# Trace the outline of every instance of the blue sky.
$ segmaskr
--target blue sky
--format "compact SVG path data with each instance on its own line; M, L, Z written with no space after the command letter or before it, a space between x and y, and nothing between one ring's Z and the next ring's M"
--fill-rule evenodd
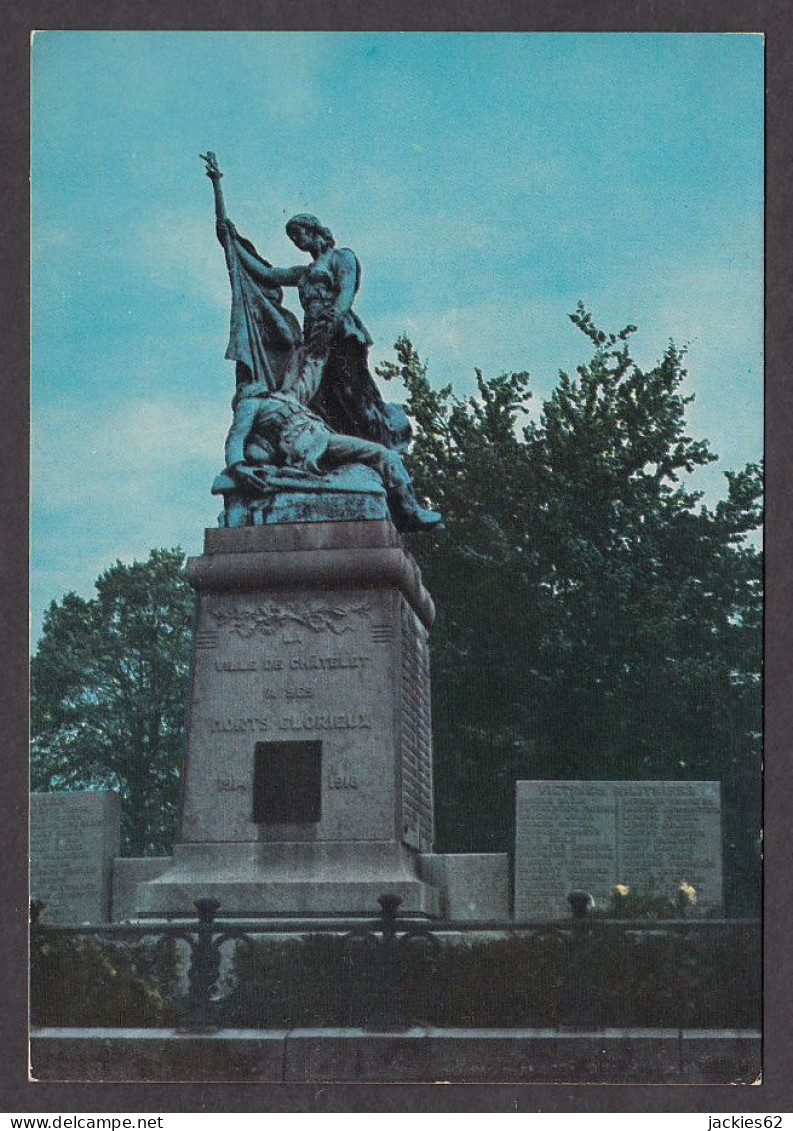
M233 364L224 361L230 298L223 256L215 239L211 189L197 154L211 148L218 154L230 216L263 254L280 265L301 261L283 227L295 211L314 211L363 262L363 281L356 308L373 335L372 364L390 356L396 335L407 330L436 380L472 392L474 371L531 370L537 406L564 370L587 360L587 342L566 317L581 298L606 330L637 323L634 345L640 363L652 364L670 337L689 344L690 432L710 439L721 460L699 480L711 500L722 494L723 471L759 458L762 451L763 40L760 36L724 34L537 34L44 32L35 35L33 51L33 633L38 634L44 607L70 589L90 597L95 576L119 557L128 562L158 545L200 552L203 528L216 523L218 506L208 489L220 466L234 383Z

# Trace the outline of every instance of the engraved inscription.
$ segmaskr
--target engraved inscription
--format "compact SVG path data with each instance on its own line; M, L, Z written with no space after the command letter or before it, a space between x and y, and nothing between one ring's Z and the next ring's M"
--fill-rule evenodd
M369 657L365 656L339 654L337 655L321 656L315 654L294 656L290 661L289 665L292 670L301 671L309 671L313 670L330 671L341 669L348 669L363 668L368 663Z
M352 585L337 592L310 585L207 593L202 599L201 620L219 637L216 652L199 654L189 712L194 767L202 760L202 770L192 772L185 803L185 825L192 839L210 842L251 838L251 812L267 813L274 780L264 768L256 780L251 751L266 747L270 752L262 763L291 775L289 760L302 745L321 742L325 752L318 784L326 810L320 819L321 830L281 828L293 822L282 817L294 782L279 785L278 813L261 820L260 838L267 843L318 836L322 840L401 841L402 783L400 739L400 593ZM428 836L425 823L413 823L415 838ZM314 819L302 818L295 823L313 825ZM420 620L413 626L423 633Z
M283 716L279 721L279 729L292 730L365 729L371 729L371 719L367 714L359 712L348 712L336 714L316 714Z
M106 921L109 911L111 859L119 853L118 813L107 794L92 793L32 794L30 813L31 895L45 901L47 918L53 922L77 923Z
M235 793L233 792L246 793L250 787L246 783L238 781L229 777L215 779L215 784L218 791L222 793Z
M641 882L651 889L673 889L682 879L703 881L705 872L712 872L716 866L708 845L709 820L706 814L711 805L704 809L696 797L677 797L662 804L653 796L641 798L617 793L619 870L629 884Z
M369 663L369 657L349 654L320 655L315 654L302 654L291 657L287 665L282 657L263 657L258 659L252 658L244 660L215 660L214 667L217 672L281 672L289 668L294 671L332 671L363 668Z
M264 733L273 729L288 730L324 730L371 729L372 723L370 716L362 712L345 712L343 713L322 713L299 715L286 715L275 718L271 716L258 716L242 718L212 718L207 721L210 733Z
M215 661L214 667L217 672L255 671L276 672L284 669L282 658L269 658L265 657L260 660L253 659L238 662L229 660Z
M357 790L359 787L357 780L354 776L340 775L331 775L328 780L328 788L332 790Z
M685 879L697 889L697 911L702 913L721 904L721 842L718 786L713 783L675 782L592 782L521 782L518 786L516 845L516 912L525 917L563 916L570 913L565 899L572 888L587 889L602 907L607 904L617 881L640 893L656 892L674 900L679 883Z
M550 914L557 906L565 909L565 897L573 888L582 888L598 894L609 891L615 881L616 853L614 838L615 805L612 797L595 788L584 796L578 795L565 783L558 783L559 789L554 792L546 790L521 815L521 844L527 847L520 864L521 882L536 903L546 905Z
M211 733L242 733L265 732L271 728L272 721L268 715L261 717L235 718L218 719L218 718L209 719L208 723Z

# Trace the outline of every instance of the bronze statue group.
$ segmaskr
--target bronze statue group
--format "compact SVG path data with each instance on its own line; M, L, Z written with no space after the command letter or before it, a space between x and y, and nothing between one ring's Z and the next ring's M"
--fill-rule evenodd
M224 250L232 290L231 329L226 357L236 362L237 385L232 403L233 421L226 440L224 482L243 504L236 512L240 525L250 519L245 503L286 483L312 490L329 472L356 463L372 469L382 482L392 519L401 532L442 528L441 516L419 504L401 454L411 439L411 426L402 407L384 402L368 368L369 332L352 308L360 283L360 264L351 249L336 247L332 234L314 215L296 214L285 227L296 248L311 255L310 263L286 268L273 267L249 241L240 236L227 217L220 182L222 175L213 152L202 156L214 190L217 233ZM302 330L296 317L283 304L283 287L296 286L304 317Z

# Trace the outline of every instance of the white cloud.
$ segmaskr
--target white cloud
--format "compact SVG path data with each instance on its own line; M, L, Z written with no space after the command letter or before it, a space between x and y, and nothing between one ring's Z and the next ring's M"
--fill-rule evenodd
M152 491L152 484L160 484L152 498L167 494L167 480L190 463L212 469L222 464L223 440L228 421L220 417L216 401L195 402L165 395L160 397L126 401L106 414L93 413L78 405L60 406L49 416L45 407L36 414L33 437L33 490L41 506L47 510L128 500Z

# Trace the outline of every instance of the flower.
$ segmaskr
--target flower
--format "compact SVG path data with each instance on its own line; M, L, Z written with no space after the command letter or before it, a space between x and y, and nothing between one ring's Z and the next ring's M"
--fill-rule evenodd
M614 888L614 892L617 897L623 898L627 896L630 892L630 888L627 884L621 883L617 883Z
M685 880L681 880L678 887L679 898L683 898L690 904L696 903L696 889Z

